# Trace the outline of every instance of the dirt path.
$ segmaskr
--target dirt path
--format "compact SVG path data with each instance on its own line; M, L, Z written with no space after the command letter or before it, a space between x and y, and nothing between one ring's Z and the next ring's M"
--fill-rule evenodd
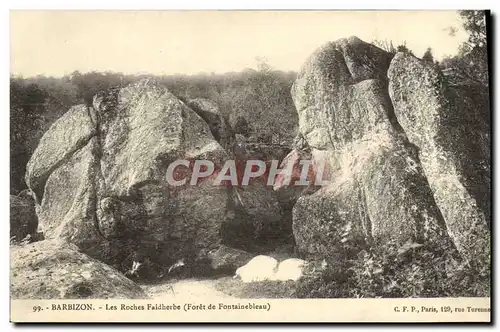
M143 290L153 299L162 299L166 300L179 299L205 299L209 298L228 299L234 299L234 297L219 291L214 287L218 280L210 279L187 279L183 280L179 280L167 282L163 284L149 285L142 285Z
M142 284L141 287L151 299L157 299L167 300L180 299L200 299L200 300L209 298L226 299L259 298L289 298L293 288L293 284L273 281L254 283L244 283L239 279L234 279L230 276L225 276L218 279L199 279L195 278L174 280L170 280L156 284ZM283 250L263 253L281 261L295 256L288 250Z

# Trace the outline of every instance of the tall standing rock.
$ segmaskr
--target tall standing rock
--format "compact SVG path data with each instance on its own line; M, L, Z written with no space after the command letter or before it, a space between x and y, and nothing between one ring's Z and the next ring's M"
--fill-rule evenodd
M46 238L51 239L64 239L76 244L85 252L94 257L101 256L106 242L97 226L96 213L97 196L95 180L99 167L99 161L97 157L98 146L96 137L92 137L84 147L78 150L70 157L55 168L46 181L39 211L39 220Z
M300 132L310 147L313 159L324 163L330 182L314 194L300 197L293 208L293 230L299 250L307 255L323 257L328 256L345 257L347 248L360 250L362 245L379 245L391 241L401 244L408 241L442 241L445 246L453 246L446 235L443 219L436 205L414 148L410 145L404 132L397 122L387 90L386 74L391 58L390 54L355 37L330 43L318 49L304 64L292 89L292 94L299 116Z
M389 90L399 122L407 134L410 141L420 149L420 159L436 201L443 215L449 232L459 250L468 260L483 263L489 261L490 249L489 225L490 221L490 149L489 125L484 116L489 110L488 96L482 99L480 94L474 92L476 83L469 83L468 87L448 85L446 79L436 67L405 53L398 53L393 60L388 73L389 79Z
M357 139L364 135L367 129L364 125L364 113L350 113L342 109L356 108L357 100L363 101L363 93L372 90L384 90L385 75L391 59L391 55L384 51L355 37L351 37L326 44L314 52L302 67L292 89L292 95L299 117L299 126L300 132L310 146L317 149L339 149L347 142ZM368 106L376 108L370 115L374 117L379 117L389 109L380 103L388 103L388 99ZM378 99L385 97L380 93L376 93ZM356 88L355 84L364 82Z

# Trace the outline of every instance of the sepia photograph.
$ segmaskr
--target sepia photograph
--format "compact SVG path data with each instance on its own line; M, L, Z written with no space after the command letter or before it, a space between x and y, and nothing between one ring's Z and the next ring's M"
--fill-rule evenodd
M491 12L487 10L350 10L232 10L10 10L10 318L15 322L490 322L492 186L491 177Z

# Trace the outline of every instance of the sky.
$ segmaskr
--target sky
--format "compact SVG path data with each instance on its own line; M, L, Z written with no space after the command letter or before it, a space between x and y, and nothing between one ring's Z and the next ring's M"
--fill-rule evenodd
M91 71L112 71L130 74L145 73L161 75L169 74L223 73L257 67L257 57L264 58L273 69L298 71L309 55L318 47L327 42L354 35L366 41L381 40L393 41L395 45L404 42L420 58L427 48L431 46L435 58L439 60L444 56L456 54L459 45L467 38L457 13L453 11L240 11L40 11L12 11L10 17L11 74L27 77L41 75L60 77L77 70L83 73ZM459 28L454 37L449 35L449 27Z

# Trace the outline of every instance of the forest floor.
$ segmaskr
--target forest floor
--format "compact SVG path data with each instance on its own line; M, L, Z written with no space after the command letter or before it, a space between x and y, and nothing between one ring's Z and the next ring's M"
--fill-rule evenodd
M168 300L185 298L194 299L202 299L213 298L224 299L277 298L292 298L295 288L295 282L291 281L268 281L245 283L240 279L225 275L211 278L201 278L171 279L152 284L141 284L142 288L150 298ZM281 261L295 256L287 245L281 248L262 253Z
M170 280L163 283L151 285L142 285L143 290L153 299L169 299L182 298L197 299L218 298L222 299L235 298L230 295L218 290L216 286L218 279L198 279L190 278L192 279L176 280Z
M279 281L269 281L245 283L238 279L234 279L229 276L225 276L214 279L198 279L194 278L179 280L169 280L161 283L150 285L145 284L140 285L150 298L167 300L178 299L208 299L215 298L219 299L256 298L289 298L293 297L294 281L285 282Z

